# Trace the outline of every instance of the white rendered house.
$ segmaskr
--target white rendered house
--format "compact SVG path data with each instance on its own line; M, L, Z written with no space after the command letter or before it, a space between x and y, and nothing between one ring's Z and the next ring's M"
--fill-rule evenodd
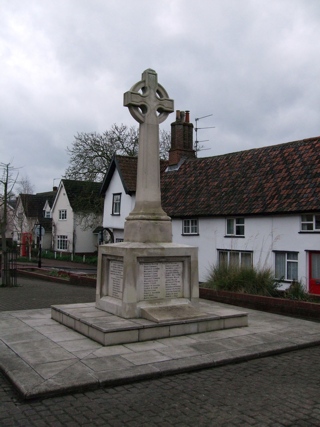
M53 191L33 194L19 194L16 204L14 216L13 239L20 248L20 255L27 256L27 245L30 249L33 244L38 244L36 228L41 226L42 233L41 236L41 241L42 249L51 249L52 237L52 227L51 210L56 194L56 186Z
M199 247L199 281L205 281L211 266L224 262L231 264L270 267L286 288L294 279L303 282L310 293L320 294L320 137L206 158L196 158L192 146L192 125L186 116L178 114L177 119L172 125L172 139L168 162L161 162L161 188L163 209L172 218L173 242ZM111 229L114 234L114 242L123 239L124 220L134 206L136 167L136 158L115 156L103 181L101 192L104 196L103 227Z
M63 179L60 183L52 209L52 224L53 230L52 234L53 250L57 252L66 252L76 254L85 254L97 252L98 242L98 236L93 232L96 227L101 224L102 212L102 203L99 197L99 192L100 184L95 182L67 180Z

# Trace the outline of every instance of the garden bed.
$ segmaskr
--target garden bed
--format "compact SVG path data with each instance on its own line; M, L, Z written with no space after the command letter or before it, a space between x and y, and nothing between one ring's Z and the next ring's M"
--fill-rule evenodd
M96 278L81 274L71 273L65 271L59 270L52 270L42 269L34 267L26 267L17 269L18 276L31 277L57 283L63 283L73 285L81 286L85 286L96 287Z
M200 298L202 298L228 304L259 310L280 314L306 317L320 319L320 303L314 302L309 302L284 298L253 295L245 293L241 293L226 291L219 291L200 287L199 291L200 293Z

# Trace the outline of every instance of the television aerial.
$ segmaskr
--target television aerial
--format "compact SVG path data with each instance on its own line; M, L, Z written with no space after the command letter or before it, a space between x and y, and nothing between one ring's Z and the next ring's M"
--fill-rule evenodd
M204 119L208 117L213 116L213 114L211 114L197 118L195 118L195 131L196 137L195 144L195 148L196 156L198 151L209 150L211 149L209 148L202 149L198 148L200 142L206 142L210 140L206 139L208 140L198 140L198 130L208 129L215 128L214 126L206 127L198 127L198 121Z

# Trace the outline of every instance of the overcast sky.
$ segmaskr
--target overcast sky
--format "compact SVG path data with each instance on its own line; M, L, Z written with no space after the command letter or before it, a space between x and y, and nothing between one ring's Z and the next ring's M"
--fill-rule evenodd
M197 123L199 127L216 127L198 132L198 140L210 140L203 143L206 149L199 156L209 156L286 142L320 135L320 0L312 0L52 0L0 0L0 87L1 91L0 114L0 163L10 163L19 169L20 177L27 176L38 192L51 190L54 182L57 186L68 165L69 157L66 150L78 132L102 132L110 128L113 123L131 125L136 124L123 102L123 93L139 80L143 71L149 67L157 71L159 80L175 103L175 109L190 110L192 123L197 118L213 114ZM168 131L176 114L171 114L161 126Z

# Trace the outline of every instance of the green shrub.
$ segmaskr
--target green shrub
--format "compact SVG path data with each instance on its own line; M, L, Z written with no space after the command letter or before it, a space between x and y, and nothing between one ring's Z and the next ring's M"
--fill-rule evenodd
M285 292L285 297L294 300L306 301L310 300L310 298L303 285L298 281L293 281L290 286Z
M222 265L212 267L211 271L207 280L203 286L212 289L229 291L260 295L269 296L278 296L278 284L275 280L271 269L266 268L259 270L253 267L239 267Z

